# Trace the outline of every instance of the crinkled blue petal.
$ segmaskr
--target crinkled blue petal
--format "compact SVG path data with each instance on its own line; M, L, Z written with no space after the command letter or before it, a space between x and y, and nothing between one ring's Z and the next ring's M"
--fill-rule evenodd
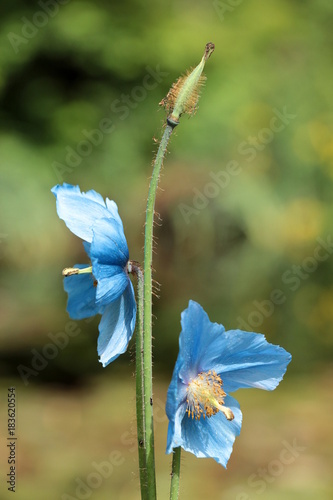
M187 384L182 382L182 381L179 377L179 371L183 364L183 359L179 353L173 373L171 382L169 386L167 394L166 409L166 413L169 419L172 420L178 408L183 404L186 399L187 389Z
M94 278L91 273L85 273L83 274L69 276L64 278L64 288L68 295L67 310L71 318L76 319L81 319L90 317L102 312L102 307L96 304L96 286L94 286ZM76 264L75 267L80 268L85 268L87 265Z
M230 457L235 439L240 433L242 422L242 414L237 401L229 395L225 399L225 405L231 409L234 415L233 421L228 421L223 413L219 412L211 417L204 419L202 416L199 421L190 417L185 413L186 407L185 403L176 414L174 422L170 422L169 426L167 448L167 453L171 453L174 448L181 446L184 450L192 453L199 458L212 458L225 467ZM181 432L178 431L181 426Z
M90 259L91 261L90 253L91 243L89 243L85 241L83 241L83 245L86 252Z
M183 438L182 423L184 418L187 418L186 410L187 406L185 401L180 406L176 408L176 411L172 414L171 419L168 414L169 422L167 434L167 442L166 453L172 453L173 449L183 445Z
M92 228L95 221L101 218L111 218L119 220L118 212L112 203L111 210L108 209L101 195L93 190L88 191L87 193L81 192L79 186L75 186L64 183L63 185L57 185L52 188L52 193L56 196L57 204L57 212L59 217L64 220L67 226L73 233L87 242L91 242L93 237ZM114 215L117 211L117 216Z
M99 325L98 350L100 361L105 367L120 355L126 351L129 342L133 334L136 320L136 305L132 283L128 280L128 285L123 294L116 300L106 307Z
M111 215L120 225L123 230L123 224L118 212L118 208L116 203L114 201L107 198L106 199L106 204L107 208Z
M96 258L100 264L117 265L124 268L128 262L129 256L128 248L125 236L121 225L114 219L107 219L103 218L95 221L93 228L93 237L90 250L91 259Z
M207 349L214 351L215 340L221 337L225 331L222 325L215 323L211 323L207 314L199 304L190 300L188 308L181 313L181 320L182 330L179 339L179 350L183 360L182 367L180 371L180 376L185 383L202 371L201 362L203 356ZM221 355L221 352L215 351L216 356Z
M282 379L284 374L291 359L291 355L281 347L271 344L267 342L264 335L250 332L246 332L239 330L232 330L225 333L215 340L213 347L206 350L202 355L201 365L204 372L208 366L219 374L223 381L223 387L226 392L233 392L240 388L246 388L253 387L268 390L274 390ZM220 356L215 356L217 351Z
M97 260L92 259L93 274L97 281L96 300L97 304L105 306L117 299L123 294L130 280L126 272L120 266L99 264Z
M190 301L189 306L182 314L182 330L179 341L181 354L184 362L179 372L180 377L186 384L194 376L201 372L213 370L220 375L223 381L225 391L229 393L243 387L254 387L272 391L281 381L292 356L282 348L267 342L264 335L251 332L246 332L239 330L233 330L226 332L222 325L210 322L208 316L201 306L194 301Z
M172 443L181 443L181 426L182 418L184 417L187 405L186 401L187 393L187 385L182 382L179 377L179 369L181 368L183 361L179 353L173 373L172 379L167 392L166 412L169 422L167 444L167 453L172 452ZM176 447L176 444L173 446Z

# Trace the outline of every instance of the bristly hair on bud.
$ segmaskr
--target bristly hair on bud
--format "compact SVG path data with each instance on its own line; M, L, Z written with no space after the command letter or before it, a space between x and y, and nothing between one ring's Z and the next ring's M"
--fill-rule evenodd
M178 125L180 116L185 113L192 115L196 112L199 96L200 98L200 87L205 83L206 77L202 73L206 62L215 49L215 45L210 42L205 45L205 51L199 65L192 70L188 71L185 76L181 76L172 86L167 95L160 103L160 105L164 106L168 114L167 122L173 127Z

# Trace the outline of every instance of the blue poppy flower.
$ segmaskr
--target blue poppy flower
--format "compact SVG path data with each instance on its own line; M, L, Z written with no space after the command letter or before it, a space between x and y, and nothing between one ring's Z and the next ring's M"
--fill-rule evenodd
M119 216L116 203L108 199L104 202L100 194L92 190L82 194L79 187L65 184L54 186L51 190L56 197L58 216L65 221L66 225L73 233L84 241L84 247L91 262L91 266L77 265L64 271L64 287L68 295L67 310L71 318L76 319L88 318L97 314L102 315L99 327L99 333L97 350L104 368L126 350L133 333L136 320L136 305L133 287L128 275L129 253L122 222Z
M169 421L166 453L171 453L174 448L181 447L199 457L212 457L225 468L230 457L235 438L241 432L242 415L238 402L228 394L240 388L254 387L267 390L274 390L281 381L292 356L282 348L268 343L263 335L239 330L226 331L222 325L210 322L207 314L197 302L190 301L187 309L182 313L181 320L182 329L179 340L179 352L167 396L166 411Z

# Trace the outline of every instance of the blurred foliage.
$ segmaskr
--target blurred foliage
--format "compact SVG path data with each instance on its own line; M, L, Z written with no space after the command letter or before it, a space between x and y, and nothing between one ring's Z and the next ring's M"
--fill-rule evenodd
M301 433L310 440L309 452L292 477L288 473L271 486L265 498L332 498L323 478L328 469L329 443L324 440L330 428L323 416L332 414L326 406L331 393L322 389L333 373L326 370L333 353L332 216L333 145L332 82L333 3L329 0L282 0L241 2L234 8L227 2L125 0L118 2L73 0L57 4L44 0L29 2L20 0L0 4L0 256L1 374L13 384L20 364L29 367L36 352L41 354L52 338L68 326L61 272L62 268L87 260L81 244L57 217L51 187L60 181L80 185L82 190L93 189L118 202L132 259L142 261L144 211L153 154L165 116L157 105L180 74L200 60L206 42L213 41L217 47L206 68L207 81L196 117L184 118L173 136L156 205L162 222L156 226L155 280L162 285L155 290L154 373L170 375L177 355L180 315L190 298L199 301L212 319L229 329L243 326L266 334L269 341L282 345L294 356L287 376L295 375L271 400L276 407L267 407L267 400L248 399L254 431L243 434L253 442L230 463L231 477L210 461L203 464L212 481L207 484L194 478L204 462L186 456L184 491L210 493L212 498L224 487L228 499L247 489L247 476L272 457L258 454L256 436L269 435L279 453L281 440ZM49 488L72 492L74 477L89 474L92 459L103 460L103 449L93 454L86 437L100 443L113 423L116 440L119 425L128 426L130 419L123 421L125 380L134 347L105 371L98 362L96 347L98 319L76 323L81 332L30 378L28 388L20 381L22 404L21 431L24 436L21 469L26 498L52 498ZM137 482L128 476L117 479L119 498L136 498ZM164 471L159 483L167 489L169 457L158 459ZM96 132L107 119L114 126L105 134ZM164 449L165 432L157 437L158 450ZM281 423L273 414L284 415L277 439L273 431ZM294 117L273 121L280 112ZM165 401L166 385L156 391ZM72 387L83 388L82 401ZM118 412L103 412L107 405Z
M184 118L172 141L156 205L163 224L156 226L157 246L155 279L162 285L155 303L155 367L172 371L168 360L176 358L180 314L190 297L202 303L212 319L232 329L246 322L252 330L265 332L269 340L281 344L293 354L292 370L314 370L332 357L332 257L311 264L319 238L331 238L333 150L332 140L331 59L333 5L328 1L273 1L266 5L254 0L225 11L223 2L189 2L173 3L132 1L118 3L79 1L48 5L51 15L37 2L19 2L1 7L0 99L1 103L1 225L1 337L4 372L16 373L17 359L31 360L31 347L43 348L47 333L61 331L68 320L65 310L66 298L61 285L60 269L85 258L81 245L57 218L51 187L58 182L78 183L83 190L94 189L117 201L125 226L132 259L142 260L144 210L154 144L152 137L159 138L164 112L157 105L177 76L199 61L206 41L213 40L217 49L206 68L208 79L196 118ZM83 332L49 365L50 379L66 368L67 359L76 358L73 376L101 371L94 349L97 323L82 326ZM269 306L273 290L280 289L285 302ZM277 119L277 132L270 129L277 112L293 118ZM108 119L109 133L95 132ZM227 173L231 161L238 164L236 171ZM213 174L223 176L220 184L211 181Z

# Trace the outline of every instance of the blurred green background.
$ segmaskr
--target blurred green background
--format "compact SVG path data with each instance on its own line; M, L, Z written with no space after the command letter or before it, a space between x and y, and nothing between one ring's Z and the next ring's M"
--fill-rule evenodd
M206 41L213 41L217 47L206 68L207 80L195 118L183 117L170 145L156 204L162 222L156 226L155 280L161 285L154 302L154 355L157 469L159 498L168 498L170 457L164 455L167 424L164 409L167 388L177 354L180 314L190 298L200 302L211 318L229 329L239 327L265 333L268 340L289 350L294 357L282 385L273 394L253 390L237 393L245 417L241 435L236 441L227 472L212 460L200 460L184 452L181 498L247 499L331 499L333 494L331 448L333 317L332 179L333 171L332 36L333 4L328 0L174 2L127 0L120 2L64 1L17 2L0 5L0 129L1 405L1 498L11 498L4 481L7 471L6 420L7 386L16 386L18 449L17 499L139 499L134 412L134 347L105 370L98 361L96 347L98 320L75 322L78 335L71 337L65 349L56 348L50 340L71 326L66 310L66 296L62 287L61 269L86 260L81 243L57 217L51 187L58 183L79 184L82 190L94 189L117 202L124 225L132 259L142 261L144 212L153 155L166 113L157 105L180 74L200 61ZM78 481L87 481L99 463L113 460L117 463L101 483L76 492ZM279 459L287 443L301 447L287 465ZM48 359L33 369L33 357L47 352Z

